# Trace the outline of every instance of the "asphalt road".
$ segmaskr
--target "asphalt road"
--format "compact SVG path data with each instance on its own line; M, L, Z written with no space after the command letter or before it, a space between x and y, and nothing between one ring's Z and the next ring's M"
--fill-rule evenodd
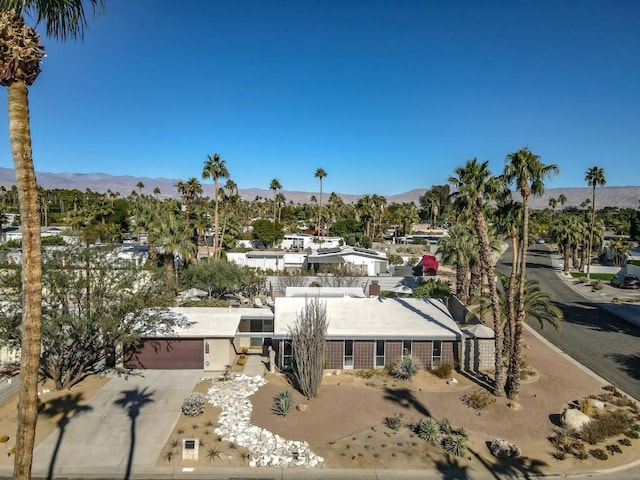
M640 328L621 319L590 302L565 283L553 268L549 247L545 245L537 245L529 250L527 262L527 278L538 281L542 289L552 295L552 301L565 313L559 332L548 324L542 329L537 321L526 320L528 324L547 339L572 357L611 383L617 386L636 399L640 399ZM497 266L498 271L509 274L511 266L512 252L510 248L501 258Z

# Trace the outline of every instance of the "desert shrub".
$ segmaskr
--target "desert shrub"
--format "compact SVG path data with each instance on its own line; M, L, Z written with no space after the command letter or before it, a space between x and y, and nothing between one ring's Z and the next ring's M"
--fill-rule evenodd
M607 454L604 450L600 449L593 449L588 452L593 456L593 457L599 460L604 461L608 459L608 455Z
M402 422L403 414L399 413L397 413L392 416L385 417L384 422L385 425L392 430L396 431L400 429L401 428L403 424Z
M453 370L453 365L449 363L444 363L438 367L431 372L440 378L449 378Z
M407 356L397 362L392 368L391 373L394 377L405 380L408 380L412 378L417 374L420 367L419 362L411 356Z
M629 416L623 412L615 411L610 412L606 412L595 417L588 424L584 425L579 434L580 439L588 442L593 445L607 438L619 435L628 430L629 424Z
M442 444L444 450L446 454L458 457L464 457L466 454L468 446L468 438L458 433L453 433L448 435L443 439Z
M636 439L640 438L640 433L634 430L629 430L625 432L624 431L624 435L629 438L632 439Z
M472 392L463 396L462 399L463 402L466 406L479 411L486 410L493 406L496 402L495 398L492 394L485 390L478 388Z
M456 433L467 438L468 438L469 434L469 432L468 428L464 426L460 426L456 431Z
M190 416L197 416L203 413L206 403L206 397L203 393L195 392L188 395L184 400L182 404L182 411L185 415Z
M584 443L583 443L579 441L574 441L572 444L571 449L575 455L579 460L585 460L588 456Z
M580 400L579 409L580 411L586 415L591 416L593 413L593 408L590 397L584 397L584 398Z
M451 434L452 432L452 427L448 419L447 418L443 418L440 422L440 428L442 433L446 435Z
M625 437L626 438L619 439L618 442L620 445L627 446L631 446L632 444L631 440L630 439Z
M602 281L600 280L594 280L596 281L592 282L592 289L596 291L602 290L604 289L604 285Z
M614 455L617 453L622 453L622 450L620 446L616 444L612 444L606 446L607 451L612 455Z
M441 435L440 423L432 417L428 417L421 420L415 425L414 430L417 435L422 439L428 441L434 445L439 442Z
M281 391L274 397L273 401L272 411L276 414L281 416L286 417L290 410L292 406L293 402L293 397L289 389L285 389Z
M360 378L366 379L370 379L374 377L384 377L388 376L389 372L386 368L376 368L372 369L360 369L356 371L356 375Z

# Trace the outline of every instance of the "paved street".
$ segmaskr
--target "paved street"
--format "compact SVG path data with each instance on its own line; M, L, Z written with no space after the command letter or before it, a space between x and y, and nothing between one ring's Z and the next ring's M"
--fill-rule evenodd
M593 299L587 299L561 278L559 272L553 268L551 251L547 245L537 245L528 253L527 268L527 278L538 280L543 290L551 294L553 300L563 312L565 317L560 331L556 331L548 324L542 330L537 322L528 322L534 329L565 352L604 378L635 398L640 400L640 328L623 320L591 301L598 299L596 294ZM499 261L498 270L508 274L511 266L511 250L508 250ZM612 293L621 296L630 294L626 291L619 290Z

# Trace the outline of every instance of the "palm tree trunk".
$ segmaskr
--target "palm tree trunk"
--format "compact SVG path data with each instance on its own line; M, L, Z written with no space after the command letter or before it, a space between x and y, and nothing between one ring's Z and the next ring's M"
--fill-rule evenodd
M513 257L507 297L508 318L506 325L505 333L504 350L503 354L505 355L511 350L513 343L513 336L516 319L515 295L517 284L517 277L520 254L518 247L518 242L517 229L513 228L511 234Z
M8 105L10 141L15 170L23 232L22 243L22 279L23 311L22 315L20 385L19 389L18 422L13 479L29 479L31 475L31 468L37 420L37 386L41 347L41 323L42 277L40 224L37 187L32 155L29 116L28 87L23 81L17 81L8 86Z
M586 278L588 282L590 279L590 271L591 257L593 242L593 237L595 225L595 212L596 190L596 185L594 182L592 197L592 204L591 221L589 239L588 243L587 260Z
M487 226L482 210L478 204L473 204L472 210L474 221L474 225L479 237L480 251L481 260L483 269L486 274L489 287L491 302L493 322L495 349L495 359L494 366L495 370L494 381L494 395L503 397L505 384L502 351L503 351L503 327L501 323L500 313L501 311L495 275L495 270L492 258Z
M513 400L517 400L519 396L520 386L520 368L521 350L522 332L525 319L525 295L526 267L528 240L529 217L528 202L528 195L523 195L523 219L522 242L520 253L521 258L518 285L518 301L516 318L512 333L513 337L509 358L506 389L508 397Z
M482 291L483 273L481 264L479 258L471 261L470 264L470 273L471 275L468 292L469 292L469 297L477 297L481 295Z
M218 185L218 179L216 176L214 179L214 231L213 244L214 256L214 260L218 260L218 234L219 212Z

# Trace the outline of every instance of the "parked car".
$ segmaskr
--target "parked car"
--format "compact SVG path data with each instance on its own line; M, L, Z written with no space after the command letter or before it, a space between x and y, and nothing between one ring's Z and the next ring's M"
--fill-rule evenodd
M617 276L611 279L610 284L615 287L621 288L632 289L636 289L640 288L640 278L633 276L627 275L625 276Z

